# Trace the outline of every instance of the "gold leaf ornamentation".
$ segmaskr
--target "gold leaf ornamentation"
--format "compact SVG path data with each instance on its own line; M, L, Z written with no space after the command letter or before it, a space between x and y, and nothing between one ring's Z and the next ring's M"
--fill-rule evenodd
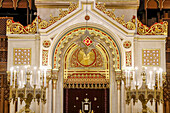
M46 20L41 20L39 16L38 18L38 22L37 19L37 18L32 22L33 23L26 26L26 27L22 25L22 24L18 22L14 22L13 20L7 20L7 34L33 34L37 33L37 23L39 24L38 27L40 29L44 29L48 27L59 20L72 12L76 9L78 8L78 4L70 3L70 7L69 5L68 10L64 10L60 9L60 11L59 16L55 17L54 18L51 14L50 16L51 18L49 22L45 21Z
M32 24L27 25L29 26L24 27L21 23L17 22L15 22L12 20L7 20L7 34L35 34L37 31L37 17L32 23ZM38 19L39 22L42 20Z
M39 25L40 29L44 29L48 27L53 24L59 20L72 12L78 8L78 4L70 3L70 7L69 5L68 10L64 10L60 9L59 12L60 10L59 16L55 17L54 18L51 14L50 16L51 20L50 18L49 22L46 22L44 19L41 23L40 21L41 26L40 27Z
M120 17L116 17L116 15L114 13L114 9L110 10L107 10L105 6L105 4L102 4L96 3L96 8L98 9L111 18L116 21L120 24L127 28L129 30L135 30L135 16L133 16L132 20L128 22L125 22L124 17L124 15L123 15Z
M167 35L168 23L167 21L162 22L160 23L156 23L150 27L150 28L145 25L144 25L138 20L137 19L137 24L138 28L137 29L137 33L140 35Z

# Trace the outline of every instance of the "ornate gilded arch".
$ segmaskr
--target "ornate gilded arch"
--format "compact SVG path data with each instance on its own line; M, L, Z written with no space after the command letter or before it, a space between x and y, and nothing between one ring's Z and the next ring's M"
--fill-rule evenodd
M99 88L97 89L105 88L109 88L110 75L109 72L109 57L108 53L104 47L104 46L100 44L100 43L87 54L76 44L74 43L72 43L65 53L64 58L64 88L89 88L87 89L94 88Z
M109 60L112 61L113 61L113 68L116 70L121 70L121 52L117 42L116 41L113 37L104 31L98 28L94 27L87 27L88 30L90 34L93 34L105 43L110 48L110 52L112 55L112 59ZM73 38L79 34L83 34L85 32L86 28L85 26L81 26L83 27L78 27L71 30L67 32L59 39L58 40L54 48L53 55L52 64L52 68L57 68L57 70L60 66L60 62L61 58L60 54L62 53L61 49L64 48L65 44L67 44L69 40L70 43L70 40L75 39Z

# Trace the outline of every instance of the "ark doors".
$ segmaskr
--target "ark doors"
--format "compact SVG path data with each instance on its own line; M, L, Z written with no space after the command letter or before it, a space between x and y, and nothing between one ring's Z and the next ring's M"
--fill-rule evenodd
M72 89L64 88L64 113L109 113L109 89Z

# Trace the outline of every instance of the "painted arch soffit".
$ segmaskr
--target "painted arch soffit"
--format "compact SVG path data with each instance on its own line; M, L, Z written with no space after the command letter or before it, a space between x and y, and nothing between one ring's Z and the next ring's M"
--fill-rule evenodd
M112 59L109 60L112 61L113 61L113 68L118 69L118 70L121 69L121 55L120 48L118 44L115 40L114 38L104 31L98 28L92 27L87 27L87 31L88 29L89 33L95 35L95 37L98 41L99 40L107 45L109 49L111 56L112 54ZM79 28L75 28L67 32L59 39L57 41L55 44L55 46L53 50L52 63L53 68L57 68L57 70L60 66L60 63L61 57L63 53L62 49L69 43L67 42L71 43L72 41L74 44L74 40L77 39L85 32L86 28L86 27L77 27Z

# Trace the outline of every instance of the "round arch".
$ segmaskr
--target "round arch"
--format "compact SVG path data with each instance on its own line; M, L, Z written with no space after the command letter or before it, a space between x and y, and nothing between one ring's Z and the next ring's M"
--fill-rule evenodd
M110 34L99 28L95 27L88 26L88 27L86 26L80 26L82 27L77 27L70 30L66 32L59 38L57 40L53 46L54 46L52 52L53 50L52 57L52 68L58 68L60 67L60 63L59 62L61 58L60 56L62 52L61 49L63 49L66 44L70 42L70 40L74 40L74 37L79 34L81 34L85 32L86 28L87 27L87 30L92 34L94 34L99 37L99 39L105 42L108 47L110 48L112 55L112 59L113 57L112 61L114 62L113 68L120 70L121 70L121 65L122 65L121 61L122 57L120 47L121 49L119 42L118 44L118 40L117 42L114 35L114 37L110 35Z

